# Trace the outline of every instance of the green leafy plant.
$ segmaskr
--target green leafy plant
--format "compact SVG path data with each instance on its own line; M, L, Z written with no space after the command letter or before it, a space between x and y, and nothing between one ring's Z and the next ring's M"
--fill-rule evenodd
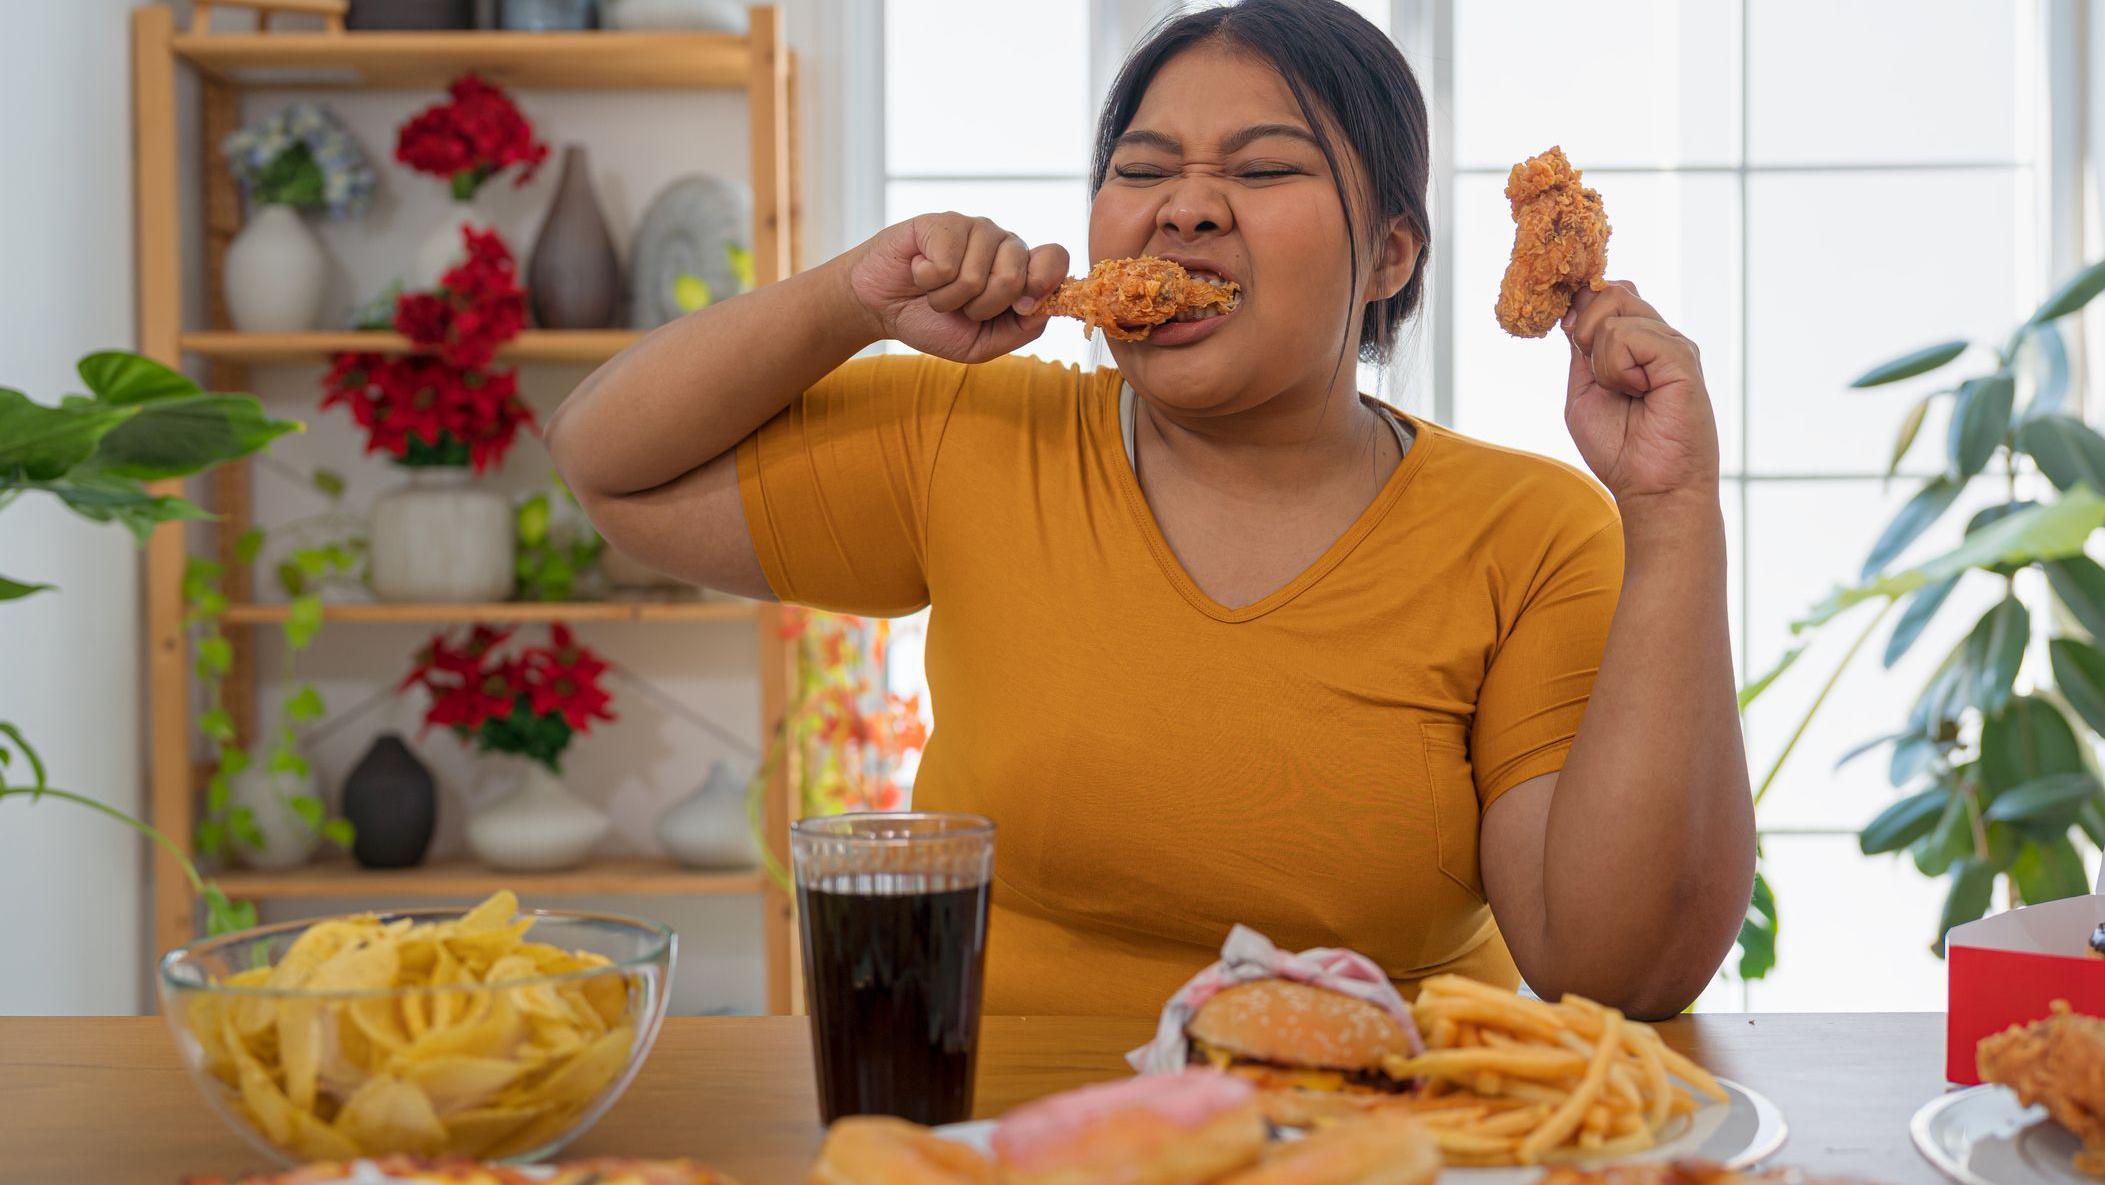
M184 374L135 354L109 350L88 355L77 366L90 395L65 395L56 406L39 404L18 391L0 386L0 510L26 494L45 493L90 522L123 524L143 544L159 523L211 517L180 496L151 492L145 482L188 476L264 449L277 437L301 429L298 423L269 418L253 395L206 392ZM25 797L32 803L50 798L73 803L129 825L175 857L204 904L208 931L216 934L255 924L253 904L231 902L167 837L135 817L84 794L51 786L41 757L17 726L0 720L0 798ZM49 583L0 576L0 602L52 591Z
M515 599L530 601L568 601L576 598L580 580L592 570L603 550L604 542L590 525L568 488L557 480L553 490L536 491L521 501L515 512Z
M1881 656L1889 669L1911 650L1963 582L1988 582L2002 594L1943 659L1894 730L1860 745L1844 762L1885 749L1888 778L1900 797L1865 825L1858 839L1865 855L1906 852L1920 873L1948 882L1933 950L1951 927L1984 916L2001 884L2010 902L2035 903L2085 893L2090 887L2073 837L2079 833L2105 845L2105 793L2091 753L2105 720L2105 569L2083 554L2086 541L2105 521L2105 438L2065 411L2071 371L2057 322L2105 291L2105 262L2076 276L2000 343L1940 342L1871 368L1850 385L1868 389L1942 370L1970 354L1982 359L1981 371L1919 397L1905 415L1888 461L1889 480L1908 457L1934 402L1952 404L1942 472L1922 485L1874 541L1854 584L1840 587L1791 626L1798 640L1771 670L1740 692L1743 711L1805 654L1815 632L1874 608L1757 786L1757 808L1844 673L1898 608ZM1896 560L1938 522L1976 481L1997 482L1999 499L1969 518L1959 545L1920 564L1894 571ZM1741 974L1754 979L1774 965L1775 897L1760 880L1741 942ZM2035 610L2054 606L2043 664L2033 644ZM2049 488L2024 497L2034 467Z

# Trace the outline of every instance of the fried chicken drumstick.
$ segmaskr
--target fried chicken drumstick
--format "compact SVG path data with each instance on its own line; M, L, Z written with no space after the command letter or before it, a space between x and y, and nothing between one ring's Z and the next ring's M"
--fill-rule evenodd
M1144 341L1156 325L1211 309L1232 310L1237 302L1238 285L1190 275L1180 264L1158 258L1144 257L1100 261L1085 278L1065 280L1042 307L1053 315L1075 317L1085 323L1085 338L1100 326L1112 340Z
M2074 1134L2085 1147L2074 1160L2076 1169L2094 1176L2105 1176L2105 1019L2073 1014L2066 1002L2056 1000L2050 1017L1984 1038L1976 1048L1977 1065L1982 1079L2012 1088L2023 1105L2043 1104L2053 1119Z
M1602 289L1610 227L1598 192L1580 184L1581 172L1573 168L1559 147L1553 147L1512 167L1505 191L1516 225L1515 241L1496 307L1497 322L1513 336L1540 338L1563 317L1580 288Z

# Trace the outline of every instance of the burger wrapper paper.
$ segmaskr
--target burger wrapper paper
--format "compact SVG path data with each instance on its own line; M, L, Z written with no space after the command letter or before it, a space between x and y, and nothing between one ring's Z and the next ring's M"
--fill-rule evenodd
M1190 1045L1185 1035L1186 1025L1205 1002L1229 987L1262 979L1286 979L1326 988L1376 1005L1394 1016L1408 1033L1414 1055L1423 1048L1408 1006L1378 964L1357 952L1336 948L1314 948L1296 953L1280 950L1265 936L1243 925L1233 927L1221 950L1221 959L1187 981L1166 1003L1154 1039L1126 1055L1127 1062L1140 1074L1173 1074L1188 1067Z

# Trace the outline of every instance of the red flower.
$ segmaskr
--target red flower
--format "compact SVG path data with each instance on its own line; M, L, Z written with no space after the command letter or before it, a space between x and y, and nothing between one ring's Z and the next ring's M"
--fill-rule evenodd
M509 721L521 708L537 718L561 717L573 734L588 734L594 721L614 721L610 695L599 682L609 665L592 651L576 644L567 626L551 626L551 645L525 647L512 656L500 653L513 632L478 624L460 645L441 632L414 655L412 670L399 689L422 686L432 698L423 725L450 727L463 738L500 751L518 751L518 729L485 730L492 721Z
M449 102L433 105L414 116L399 129L395 158L412 169L449 179L457 196L468 197L492 174L514 164L524 165L514 183L524 186L548 154L548 146L534 139L532 127L504 91L470 72L449 85Z

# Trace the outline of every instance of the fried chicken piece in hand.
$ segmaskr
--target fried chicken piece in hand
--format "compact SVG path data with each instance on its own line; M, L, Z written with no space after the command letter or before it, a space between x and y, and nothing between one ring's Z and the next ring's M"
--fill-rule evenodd
M1513 166L1505 190L1516 225L1516 238L1496 307L1497 322L1513 336L1540 338L1563 317L1580 288L1602 289L1610 227L1598 192L1580 184L1581 172L1573 168L1559 146Z
M1216 307L1226 311L1235 307L1239 287L1232 282L1217 284L1193 277L1178 263L1151 257L1100 261L1085 278L1065 280L1041 307L1052 315L1075 317L1085 322L1085 338L1100 326L1114 340L1137 341L1146 339L1154 327L1182 314Z
M1976 1050L1977 1066L1983 1080L2011 1087L2023 1105L2043 1104L2053 1119L2077 1137L2085 1147L2075 1158L2076 1169L2095 1176L2105 1176L2105 1019L2074 1014L2066 1001L2056 1000L2049 1017L1981 1039Z

